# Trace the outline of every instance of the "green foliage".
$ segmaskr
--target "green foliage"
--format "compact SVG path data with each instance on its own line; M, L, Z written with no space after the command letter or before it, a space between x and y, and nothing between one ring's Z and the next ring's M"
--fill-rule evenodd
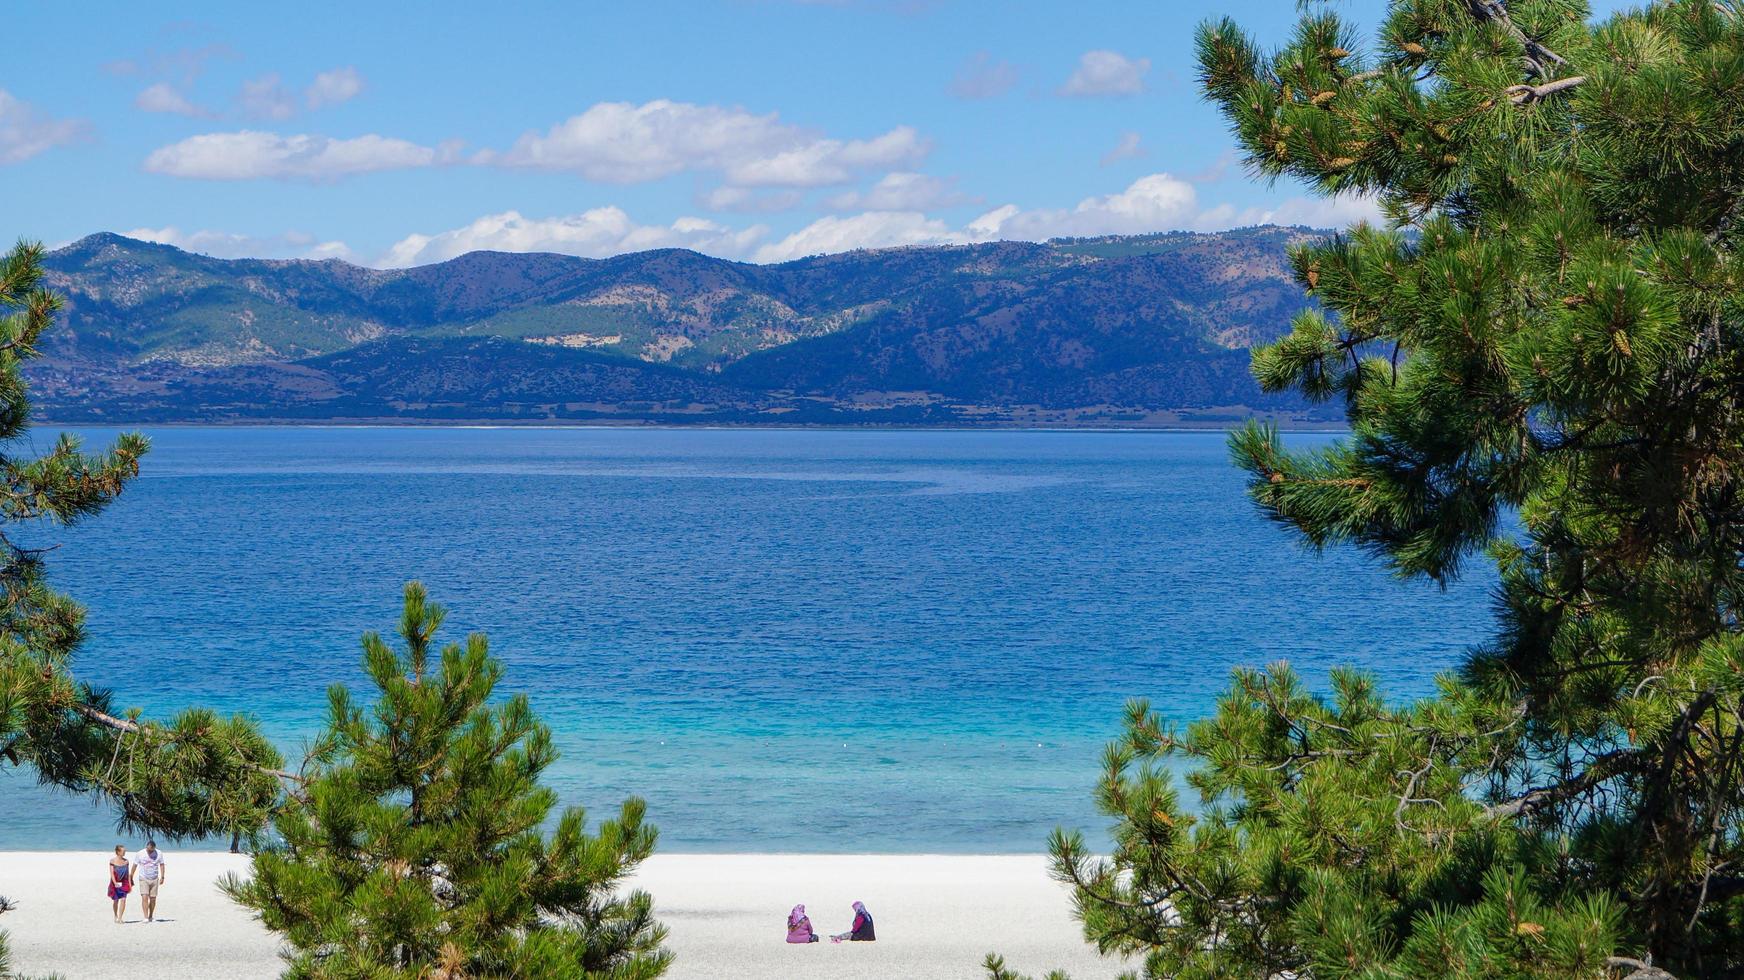
M1393 0L1370 52L1334 12L1309 2L1288 45L1268 54L1226 19L1198 33L1202 81L1258 174L1304 180L1326 193L1376 194L1389 221L1293 250L1293 272L1322 308L1299 315L1289 336L1253 355L1261 385L1344 407L1352 434L1325 450L1289 451L1272 428L1250 424L1230 441L1260 509L1314 547L1357 545L1408 579L1447 582L1481 561L1498 570L1496 634L1424 701L1391 707L1361 675L1337 674L1329 697L1310 695L1284 666L1238 673L1214 716L1176 735L1139 705L1108 758L1098 802L1117 822L1114 853L1095 859L1076 835L1055 838L1056 875L1072 884L1088 937L1102 949L1144 956L1146 976L1480 977L1723 976L1744 971L1744 356L1744 288L1737 257L1744 204L1744 7L1728 0L1662 1L1595 25L1579 0ZM1175 798L1178 774L1198 796L1190 808Z
M1022 976L1008 969L1003 958L995 954L990 954L985 958L983 966L988 972L989 980L1023 980ZM1043 980L1068 980L1067 975L1060 971L1051 971Z
M1054 875L1071 886L1086 933L1102 952L1141 957L1146 977L1299 976L1331 977L1600 977L1623 932L1620 906L1610 895L1588 891L1576 853L1520 831L1468 792L1463 778L1480 769L1497 731L1519 719L1489 717L1450 683L1442 696L1403 708L1388 706L1365 675L1335 671L1331 697L1311 695L1285 665L1263 671L1239 670L1214 716L1174 733L1141 701L1130 706L1123 739L1108 748L1098 807L1116 818L1114 852L1099 858L1078 834L1055 833ZM1181 805L1178 781L1195 790L1199 807Z
M490 703L502 670L481 634L436 651L433 640L445 613L416 582L407 586L400 630L405 649L396 652L374 632L363 637L364 665L378 692L373 706L359 706L342 685L331 689L329 726L313 749L305 782L273 819L282 844L257 851L249 880L229 878L223 888L289 942L287 978L563 977L641 980L661 975L671 959L645 892L618 893L622 882L655 848L656 830L643 822L644 804L634 797L590 836L580 808L565 809L548 838L540 830L557 797L538 780L556 756L548 729L536 719L524 694Z
M14 453L28 434L30 403L22 369L61 308L61 299L43 286L42 246L23 242L0 258L0 765L25 767L47 784L105 795L118 805L120 824L173 836L249 831L260 826L278 791L278 755L245 718L222 719L205 710L191 708L166 723L113 715L108 695L79 681L72 671L73 657L83 637L84 609L48 585L44 559L50 549L31 543L30 531L44 524L67 526L102 512L137 474L148 443L139 434L124 435L104 454L85 454L76 439L63 434L44 456ZM5 960L4 936L0 933L0 964Z

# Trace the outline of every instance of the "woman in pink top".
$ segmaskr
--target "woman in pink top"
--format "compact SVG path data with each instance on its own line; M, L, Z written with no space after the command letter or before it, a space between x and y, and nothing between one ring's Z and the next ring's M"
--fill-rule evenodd
M112 902L114 921L119 925L123 920L128 896L132 888L132 879L130 863L125 856L125 847L117 843L114 856L109 860L109 872L108 895Z
M814 943L819 941L819 937L815 934L803 904L794 906L787 920L787 935L786 942L792 944Z

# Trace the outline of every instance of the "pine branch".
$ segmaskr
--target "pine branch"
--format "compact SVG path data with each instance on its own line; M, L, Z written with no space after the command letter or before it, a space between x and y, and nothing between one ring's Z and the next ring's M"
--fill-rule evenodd
M1662 969L1652 966L1650 956L1645 961L1627 957L1613 956L1606 959L1606 965L1613 971L1631 970L1622 976L1620 980L1679 980L1674 975Z
M1486 807L1480 814L1481 819L1501 820L1529 814L1538 809L1575 798L1591 790L1600 784L1628 770L1649 755L1643 749L1620 749L1601 755L1575 776L1550 786L1534 788L1509 800Z
M1553 94L1571 89L1582 84L1587 80L1585 76L1573 76L1535 86L1526 84L1511 86L1503 90L1515 105L1524 105L1539 101Z
M114 716L81 702L72 704L72 709L86 719L113 730L129 734L152 733L153 729L135 722ZM273 776L282 780L300 785L310 782L308 777L277 768L261 766L253 763L245 763L244 767L257 773Z
M1549 62L1558 66L1566 65L1566 61L1559 55L1545 47L1537 40L1528 36L1515 24L1502 0L1467 0L1468 10L1481 21L1496 23L1525 48L1529 65L1538 77L1549 77L1543 62Z
M1535 788L1506 801L1489 806L1480 815L1486 819L1507 819L1528 814L1544 807L1576 798L1605 782L1651 760L1658 760L1660 770L1655 785L1664 786L1670 779L1670 769L1697 718L1715 704L1716 692L1709 690L1700 693L1683 708L1664 742L1664 752L1652 752L1643 747L1613 750L1596 758L1579 774L1550 786Z

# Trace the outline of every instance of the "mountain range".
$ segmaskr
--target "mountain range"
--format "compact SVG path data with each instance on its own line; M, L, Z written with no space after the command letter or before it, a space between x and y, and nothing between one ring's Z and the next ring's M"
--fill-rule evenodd
M1324 232L1268 226L1234 231L864 250L769 265L738 263L671 248L594 260L554 254L474 252L443 263L401 270L370 269L339 261L219 259L110 234L92 235L48 254L48 285L68 300L63 323L44 337L28 373L40 416L66 422L265 421L552 421L706 423L1151 425L1217 421L1258 412L1305 419L1309 409L1292 397L1263 395L1247 373L1248 347L1277 338L1308 300L1288 274L1287 248Z

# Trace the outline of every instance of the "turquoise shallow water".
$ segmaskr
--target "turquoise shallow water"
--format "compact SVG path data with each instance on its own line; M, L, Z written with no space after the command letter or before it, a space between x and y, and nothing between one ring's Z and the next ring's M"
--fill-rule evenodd
M601 812L630 792L646 797L666 850L1036 852L1053 826L1101 827L1089 799L1101 744L1115 732L1124 700L1142 695L1182 721L1207 713L1231 666L1287 659L1318 682L1339 662L1373 669L1399 697L1417 695L1488 628L1485 580L1447 590L1397 581L1352 549L1314 556L1256 514L1216 433L315 428L161 428L135 486L106 515L72 531L54 531L53 578L92 610L80 674L155 713L195 702L254 714L290 752L319 726L328 683L358 681L358 634L395 625L400 584L419 577L450 610L449 635L483 629L508 665L505 688L528 691L565 752L551 778L564 800ZM115 841L108 813L0 771L0 849L102 847Z

